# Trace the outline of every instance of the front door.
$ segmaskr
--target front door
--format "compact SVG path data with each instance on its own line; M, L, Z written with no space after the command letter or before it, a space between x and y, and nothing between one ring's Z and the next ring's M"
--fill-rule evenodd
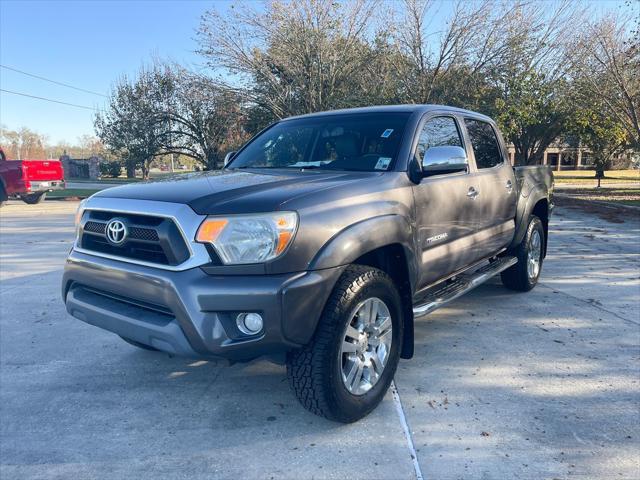
M477 223L477 203L471 194L475 188L471 174L467 171L426 177L417 185L413 187L414 197L417 238L421 258L418 290L424 288L438 280L451 274L472 262L474 257L474 237L479 227ZM434 146L458 146L464 148L460 127L455 117L444 115L427 119L422 128L414 156L416 161L421 165L426 151Z

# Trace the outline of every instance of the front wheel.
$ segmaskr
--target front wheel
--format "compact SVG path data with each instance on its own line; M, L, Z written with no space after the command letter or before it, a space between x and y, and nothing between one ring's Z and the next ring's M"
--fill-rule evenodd
M46 192L43 192L39 193L35 193L21 196L21 198L25 203L30 204L38 204L44 201L46 197Z
M351 423L367 415L381 402L394 376L399 360L403 324L402 317L401 298L394 283L388 275L377 269L365 266L353 265L347 268L337 283L327 302L313 339L308 345L289 354L287 360L287 376L291 387L302 405L311 412L335 421Z
M544 230L541 220L537 216L532 215L525 235L520 244L516 247L514 252L518 259L517 263L508 269L501 273L502 284L509 289L520 291L528 291L535 287L538 281L542 267L545 237Z

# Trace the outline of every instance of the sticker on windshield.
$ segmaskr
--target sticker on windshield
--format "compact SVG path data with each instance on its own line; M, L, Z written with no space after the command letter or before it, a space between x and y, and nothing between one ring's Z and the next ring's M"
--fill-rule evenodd
M386 170L391 162L391 158L389 157L380 157L375 167L376 170Z
M391 135L394 130L392 129L387 129L382 133L381 138L387 138Z

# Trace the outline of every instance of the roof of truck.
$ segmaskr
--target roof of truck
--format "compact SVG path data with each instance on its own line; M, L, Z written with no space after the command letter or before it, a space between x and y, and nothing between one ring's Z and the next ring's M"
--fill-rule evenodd
M282 120L283 121L302 118L317 117L340 114L384 113L403 112L411 113L418 112L427 112L431 110L444 110L452 112L480 117L490 120L490 118L485 115L472 111L450 106L433 104L402 104L398 105L384 105L364 107L323 111L319 112L289 117Z

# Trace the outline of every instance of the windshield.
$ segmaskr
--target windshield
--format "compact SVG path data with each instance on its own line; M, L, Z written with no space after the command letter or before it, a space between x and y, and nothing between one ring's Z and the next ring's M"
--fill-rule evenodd
M337 170L384 171L389 169L397 153L404 128L411 113L377 113L375 114L341 114L297 119L280 122L258 136L232 160L229 168L292 168L305 169L316 168Z

